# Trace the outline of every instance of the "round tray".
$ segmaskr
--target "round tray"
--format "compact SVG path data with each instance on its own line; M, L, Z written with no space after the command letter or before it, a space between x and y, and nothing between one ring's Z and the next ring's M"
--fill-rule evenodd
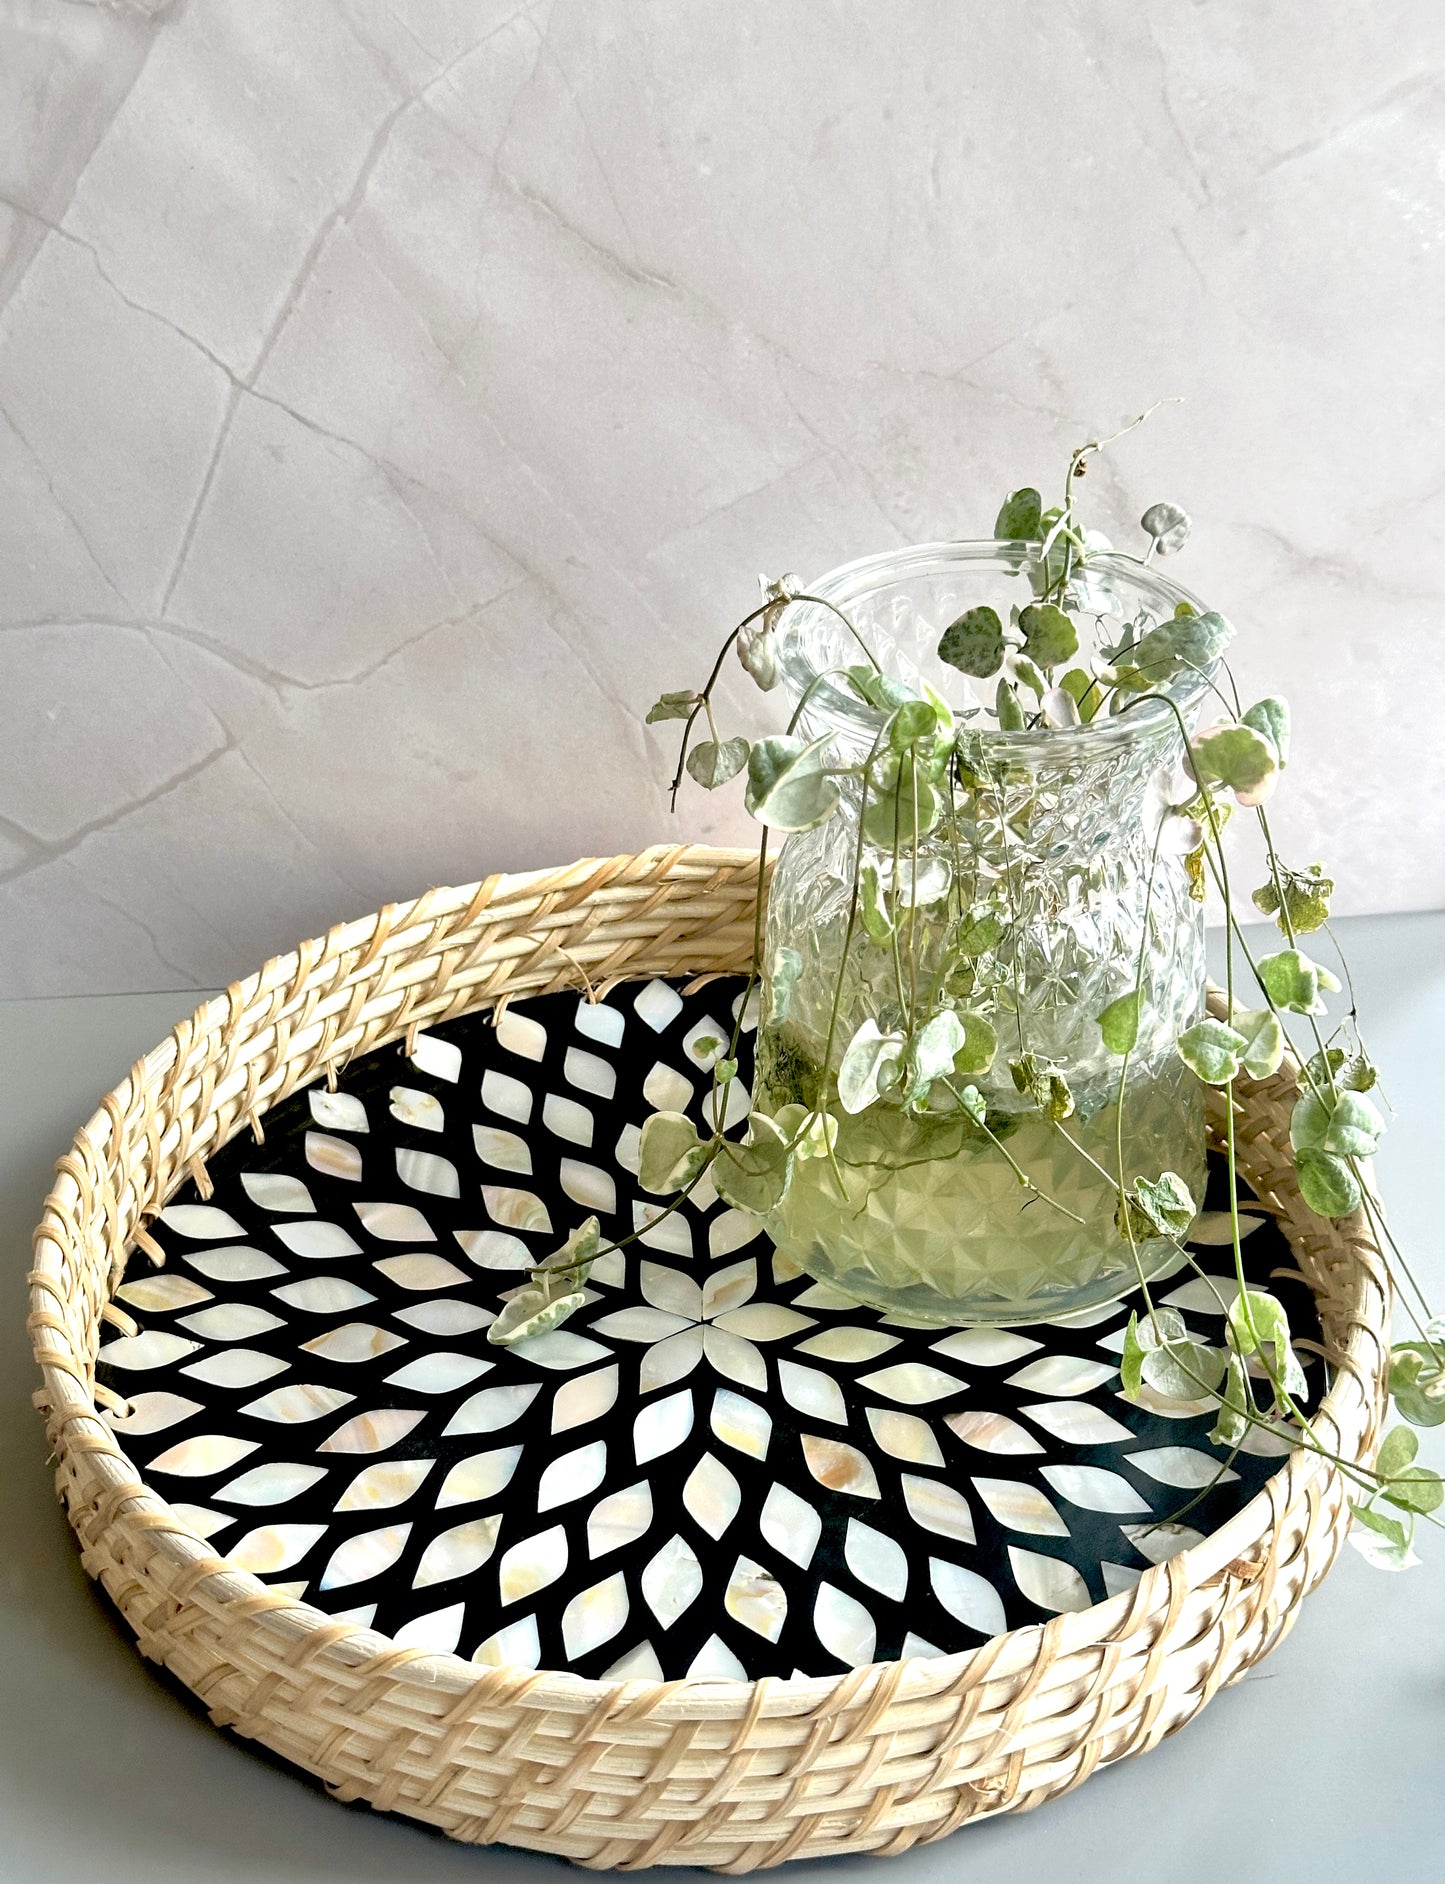
M855 1309L799 1276L717 1202L656 1228L594 1276L594 1299L561 1335L508 1352L479 1338L501 1292L589 1207L615 1232L649 1209L627 1176L636 1123L650 1105L693 1103L706 1075L696 1036L719 1029L750 947L755 864L739 852L665 851L438 892L307 944L177 1027L76 1139L38 1233L32 1323L62 1492L85 1556L139 1638L228 1727L261 1740L347 1797L412 1814L469 1841L503 1840L603 1866L685 1861L741 1870L795 1856L905 1848L986 1812L1032 1805L1172 1730L1275 1643L1331 1560L1348 1519L1340 1479L1313 1458L1244 1456L1208 1490L1207 1416L1182 1423L1120 1401L1112 1371L1122 1310L979 1342ZM1240 1094L1240 1169L1262 1204L1246 1253L1255 1274L1295 1263L1311 1287L1290 1304L1297 1339L1331 1368L1320 1419L1351 1458L1374 1443L1387 1306L1377 1257L1357 1224L1326 1226L1299 1205L1281 1150L1293 1085L1287 1072Z

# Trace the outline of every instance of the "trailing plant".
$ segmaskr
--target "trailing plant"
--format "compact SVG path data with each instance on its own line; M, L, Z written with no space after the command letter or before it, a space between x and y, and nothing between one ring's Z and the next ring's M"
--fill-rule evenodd
M847 1191L838 1162L839 1121L885 1109L935 1129L933 1156L991 1147L1041 1205L1071 1214L1009 1151L1017 1113L992 1107L980 1082L1004 1065L1022 1103L1115 1189L1115 1233L1132 1254L1147 1309L1130 1319L1120 1365L1125 1392L1215 1407L1214 1442L1236 1449L1256 1427L1325 1456L1353 1482L1354 1542L1372 1563L1397 1570L1413 1563L1416 1522L1441 1523L1442 1479L1417 1463L1413 1428L1445 1424L1445 1321L1433 1318L1376 1200L1368 1171L1386 1122L1345 964L1328 921L1334 886L1322 863L1287 864L1276 851L1267 809L1290 761L1290 708L1276 695L1244 705L1226 657L1235 630L1222 614L1183 603L1161 619L1144 609L1105 639L1104 563L1144 568L1183 549L1192 525L1178 505L1156 502L1143 511L1141 553L1121 552L1079 518L1077 496L1091 459L1124 433L1086 443L1072 454L1057 505L1027 486L1007 494L993 529L1028 574L1033 600L1022 607L971 606L941 632L937 658L966 678L965 704L951 706L934 687L889 676L851 618L789 576L764 582L761 603L728 634L701 686L662 693L645 718L681 726L671 801L687 776L708 791L742 778L745 806L761 828L752 966L729 1039L698 1044L713 1057L706 1131L679 1112L656 1112L641 1132L638 1181L672 1212L706 1179L729 1206L766 1217L810 1163ZM1194 1339L1177 1310L1155 1302L1139 1251L1162 1240L1193 1264L1185 1243L1199 1203L1175 1171L1129 1176L1125 1152L1129 1069L1150 1004L1141 950L1136 983L1097 1013L1100 1047L1118 1066L1112 1168L1094 1157L1074 1134L1076 1099L1064 1072L1030 1041L1019 1003L1007 1046L995 1025L1027 917L1027 867L983 879L969 865L971 836L989 820L1007 827L998 732L1032 740L1149 708L1172 715L1186 759L1158 781L1163 806L1154 853L1182 856L1192 897L1219 896L1225 925L1224 1011L1181 1027L1172 1048L1193 1076L1222 1095L1236 1292L1217 1346ZM1300 1072L1289 1137L1301 1196L1328 1220L1363 1211L1418 1332L1392 1349L1388 1388L1402 1423L1387 1433L1372 1472L1339 1458L1312 1422L1284 1308L1271 1290L1246 1280L1241 1242L1233 1097L1237 1082L1270 1078L1292 1050ZM756 1008L762 974L767 855L772 838L816 829L837 815L846 795L859 814L843 954L860 934L892 977L877 1010L840 1038L844 970L840 967L822 1059L772 1069L789 1102L728 1127L745 1013ZM780 684L779 632L788 609L802 604L837 615L854 657L821 675L882 715L868 752L850 763L836 758L832 738L806 735L806 693L781 732L722 733L714 700L730 649L764 694ZM608 1250L592 1217L514 1293L488 1338L505 1343L546 1331L581 1304L590 1264ZM1250 901L1277 925L1281 947L1257 955L1242 926L1223 837L1234 821L1253 818L1262 838L1267 874ZM804 961L784 945L767 965L765 1038L785 1023ZM1186 681L1210 705L1192 731L1175 696ZM1320 935L1344 978L1311 953Z

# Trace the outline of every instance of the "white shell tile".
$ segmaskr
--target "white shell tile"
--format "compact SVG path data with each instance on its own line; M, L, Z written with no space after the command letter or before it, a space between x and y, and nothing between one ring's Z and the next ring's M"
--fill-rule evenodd
M902 1474L901 1484L909 1514L919 1526L941 1536L971 1545L976 1542L976 1531L971 1509L963 1493L950 1485L911 1474Z
M684 1506L697 1523L713 1538L720 1538L738 1515L742 1499L741 1488L732 1472L712 1453L704 1453L692 1470L684 1484L682 1498Z
M412 1252L380 1259L372 1265L378 1272L398 1287L415 1292L424 1292L457 1285L466 1281L465 1272L441 1256L425 1252Z
M574 1027L578 1033L595 1042L615 1048L621 1045L625 1029L625 1017L621 1010L605 1002L593 1002L585 998L580 998L574 1017Z
M840 1326L827 1329L798 1344L797 1351L828 1361L863 1364L898 1345L899 1337L866 1327Z
M200 1403L169 1391L154 1391L135 1394L130 1397L126 1414L108 1413L104 1416L116 1433L139 1436L163 1431L202 1410Z
M607 1445L599 1438L554 1459L544 1470L538 1483L537 1506L539 1512L549 1511L588 1495L600 1485L605 1475L607 1462Z
M704 1643L687 1668L687 1677L692 1680L707 1680L745 1681L747 1677L746 1669L739 1659L717 1634L712 1634Z
M272 1295L291 1309L306 1314L340 1314L376 1300L372 1294L343 1277L332 1275L313 1275L272 1290Z
M461 1050L455 1043L443 1041L425 1032L417 1032L410 1057L412 1063L420 1073L450 1083L457 1083L461 1068Z
M435 1240L435 1234L422 1212L411 1205L388 1201L356 1203L353 1207L364 1228L371 1236L384 1241L411 1242L429 1242Z
M536 1259L521 1238L509 1232L491 1229L454 1232L455 1239L471 1262L481 1268L502 1271L517 1271L531 1269Z
M474 1147L481 1162L489 1167L516 1175L531 1176L534 1171L530 1146L521 1135L500 1127L477 1122L472 1128Z
M1017 1422L998 1412L981 1409L968 1409L948 1416L946 1423L959 1439L971 1448L1002 1455L1023 1455L1041 1453L1045 1448Z
M386 1384L399 1387L409 1392L436 1394L453 1392L492 1371L493 1363L476 1355L452 1351L439 1350L429 1352L407 1363L385 1377Z
M200 1434L185 1439L166 1449L150 1461L150 1471L166 1474L191 1477L212 1476L234 1465L257 1449L257 1442L223 1434Z
M460 1196L460 1184L456 1167L451 1161L437 1154L410 1148L396 1148L395 1165L399 1180L410 1188L437 1196L455 1198Z
M307 1132L305 1139L305 1157L309 1166L323 1175L347 1182L358 1182L364 1174L360 1149L344 1139L318 1132Z
M519 1012L513 1007L508 1007L496 1021L495 1031L497 1043L508 1052L528 1061L540 1063L545 1053L547 1034L545 1027L537 1020Z
M679 1536L672 1536L651 1559L643 1571L640 1581L644 1600L664 1628L670 1627L697 1598L703 1587L703 1573L696 1555L688 1543Z
M385 1408L352 1417L317 1446L318 1452L357 1454L383 1451L400 1442L426 1416L420 1411L398 1408Z
M1016 1389L1039 1393L1051 1397L1067 1397L1087 1393L1111 1378L1118 1370L1113 1366L1065 1354L1043 1356L1009 1377L1008 1384Z
M873 1465L858 1449L841 1441L803 1433L801 1437L804 1458L809 1470L818 1482L829 1489L875 1500L882 1496Z
M346 1364L360 1363L405 1345L404 1338L373 1324L357 1322L340 1325L302 1344L303 1350L329 1361Z
M1123 1477L1102 1467L1065 1463L1042 1467L1042 1476L1059 1495L1081 1508L1104 1512L1127 1514L1147 1512L1148 1504Z
M306 1260L337 1260L361 1253L361 1247L340 1225L323 1219L274 1225L273 1232L292 1254Z
M764 1302L750 1302L738 1308L714 1313L715 1325L729 1333L751 1341L767 1343L787 1338L814 1324L811 1317L804 1316L780 1304Z
M906 1634L900 1653L900 1659L905 1660L912 1658L941 1659L945 1653L925 1638L910 1631Z
M215 1206L196 1204L170 1204L160 1212L160 1221L182 1235L195 1240L216 1241L225 1238L241 1238L244 1234L242 1227L228 1212Z
M432 1470L435 1462L429 1458L378 1462L365 1468L350 1481L334 1508L339 1512L368 1509L384 1509L399 1506L412 1497Z
M1008 1554L1015 1579L1024 1595L1042 1608L1055 1612L1079 1611L1090 1607L1093 1601L1080 1571L1068 1562L1011 1545Z
M1192 1548L1203 1541L1203 1535L1193 1528L1178 1522L1159 1522L1120 1526L1121 1530L1137 1551L1152 1564L1161 1564L1188 1548Z
M433 1095L418 1089L399 1085L390 1088L388 1109L392 1118L408 1128L440 1133L445 1127L445 1111L440 1101Z
M588 1212L606 1216L614 1214L617 1207L615 1180L597 1165L565 1157L559 1164L559 1182L568 1198Z
M260 1506L288 1503L324 1478L326 1469L299 1462L273 1461L254 1467L223 1485L213 1495L224 1502Z
M564 1076L568 1083L596 1097L606 1100L612 1098L616 1084L616 1070L609 1062L584 1049L570 1046L564 1058Z
M348 1539L332 1555L317 1586L323 1591L368 1580L388 1570L400 1558L412 1526L408 1523L377 1528Z
M588 1517L587 1528L589 1554L593 1559L631 1543L646 1533L652 1525L654 1512L651 1488L646 1479L597 1501Z
M213 1299L212 1291L175 1272L164 1271L152 1276L144 1276L125 1283L115 1291L117 1299L136 1309L153 1313L165 1313Z
M420 1332L440 1337L459 1337L489 1326L496 1317L493 1312L470 1302L451 1298L435 1298L393 1309L392 1318Z
M511 1546L502 1556L499 1569L499 1600L504 1607L524 1599L557 1580L566 1569L568 1558L566 1532L560 1524L546 1529Z
M1038 1535L1069 1536L1068 1527L1052 1504L1038 1488L1024 1481L975 1476L972 1481L975 1489L996 1520L1008 1529Z
M981 1327L957 1331L931 1344L933 1351L973 1367L995 1367L1007 1364L1039 1349L1040 1342L1005 1329Z
M481 1501L493 1497L511 1482L523 1449L517 1444L480 1453L456 1463L446 1475L435 1501L438 1509Z
M797 1411L807 1417L842 1425L848 1422L847 1407L841 1390L835 1380L819 1371L781 1358L778 1363L779 1386L785 1399Z
M552 1220L546 1207L534 1193L520 1188L491 1185L482 1185L482 1195L486 1210L493 1222L507 1229L539 1234L552 1234Z
M929 1573L934 1592L943 1608L957 1620L987 1638L999 1633L1006 1628L1005 1610L999 1594L983 1576L949 1560L933 1557L929 1561Z
M279 1423L306 1423L337 1411L354 1399L354 1395L331 1387L309 1383L294 1383L271 1391L245 1405L241 1410L245 1415Z
M511 1384L504 1386L481 1389L459 1407L443 1431L443 1437L496 1431L514 1423L527 1408L540 1390L537 1384Z
M759 1519L760 1531L767 1542L801 1568L807 1569L821 1535L821 1520L815 1509L788 1487L776 1482L770 1488Z
M308 1188L299 1179L282 1173L242 1171L241 1183L252 1202L269 1211L292 1213L314 1213L315 1206Z
M171 1500L171 1509L175 1516L202 1538L209 1539L237 1522L236 1514L222 1514L206 1507Z
M710 1414L711 1429L719 1440L739 1451L761 1460L766 1457L772 1430L772 1418L762 1406L728 1389L718 1389L714 1396Z
M227 1283L257 1280L288 1273L285 1266L274 1258L247 1245L239 1245L226 1249L204 1249L187 1253L184 1259L189 1266L213 1281Z
M580 1658L614 1638L626 1624L629 1612L629 1600L626 1581L620 1571L581 1592L569 1602L563 1612L562 1625L564 1648L570 1660Z
M489 1110L518 1124L526 1124L530 1121L533 1105L533 1095L526 1084L510 1075L489 1069L483 1075L481 1093L483 1103Z
M650 982L638 993L632 1004L635 1013L655 1032L663 1032L683 1009L682 997L665 982L655 980Z
M1238 1482L1238 1474L1226 1466L1222 1459L1191 1447L1179 1446L1164 1446L1135 1451L1128 1454L1128 1463L1158 1482L1183 1489L1200 1489L1218 1483Z
M214 1386L241 1389L249 1387L287 1371L290 1364L284 1360L250 1348L236 1348L207 1355L202 1360L188 1364L181 1369L181 1373Z
M696 1090L692 1079L674 1067L658 1060L653 1066L644 1080L642 1091L646 1102L656 1110L685 1112L692 1102Z
M501 1523L501 1514L492 1514L448 1528L432 1540L423 1552L413 1579L413 1587L421 1588L471 1575L492 1557Z
M543 1113L543 1126L554 1135L583 1148L590 1148L593 1144L595 1125L593 1112L577 1101L563 1095L550 1093L544 1098Z
M555 1371L569 1372L609 1358L609 1349L568 1328L560 1328L513 1344L512 1353L532 1365Z
M893 1601L902 1601L906 1595L909 1575L906 1552L896 1540L855 1518L849 1519L845 1540L844 1555L849 1569L858 1580Z
M308 1090L307 1097L311 1116L317 1125L327 1129L359 1134L369 1132L369 1122L364 1102L357 1096L342 1092L329 1093L324 1086L314 1086Z
M528 1616L502 1628L486 1639L473 1653L472 1662L493 1666L513 1666L535 1669L540 1661L540 1646L535 1616Z
M239 1302L223 1301L180 1318L178 1325L206 1340L225 1342L247 1340L284 1326L283 1319L257 1306Z
M613 1364L564 1382L556 1389L552 1404L551 1430L555 1434L587 1424L608 1412L616 1401L618 1390L619 1368Z
M684 1441L692 1429L694 1412L691 1390L685 1389L663 1399L644 1406L633 1421L633 1437L636 1462L641 1466L673 1450Z
M966 1383L954 1375L925 1363L913 1361L894 1364L860 1377L860 1384L881 1396L909 1405L927 1404L937 1400L955 1395L963 1389Z
M738 1556L724 1594L724 1607L732 1618L770 1642L777 1641L786 1619L788 1602L784 1588L770 1572L747 1556ZM738 1678L746 1678L745 1670Z
M325 1534L325 1525L280 1523L251 1530L229 1547L225 1555L236 1568L264 1577L290 1567L301 1560Z
M1084 1446L1115 1444L1133 1439L1132 1430L1088 1401L1042 1402L1022 1407L1020 1411L1034 1424L1064 1444Z
M146 1371L174 1364L186 1355L198 1351L202 1343L160 1330L148 1329L135 1336L121 1336L101 1346L98 1358L109 1365L128 1371Z
M760 1352L750 1341L742 1339L718 1325L707 1325L702 1332L703 1351L714 1369L726 1378L759 1394L766 1394L768 1381L766 1364Z
M819 1585L813 1608L813 1629L825 1649L850 1667L856 1667L873 1660L876 1644L876 1625L868 1610L852 1597L825 1581Z
M892 1457L911 1463L942 1467L945 1461L934 1430L924 1419L892 1408L871 1407L866 1409L867 1422L877 1445Z
M417 1649L437 1654L449 1654L456 1650L465 1616L465 1602L460 1602L413 1619L397 1628L393 1638L398 1648Z

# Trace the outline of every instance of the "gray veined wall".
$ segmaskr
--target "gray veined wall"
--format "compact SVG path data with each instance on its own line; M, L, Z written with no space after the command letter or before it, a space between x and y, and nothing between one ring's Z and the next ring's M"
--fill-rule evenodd
M1067 448L1166 392L1185 396L1090 475L1100 523L1120 531L1154 498L1180 501L1197 521L1178 573L1238 622L1242 686L1291 696L1298 736L1275 818L1287 857L1332 863L1345 909L1429 907L1445 898L1445 760L1429 673L1445 591L1439 539L1445 399L1445 15L1436 4L1073 4L1025 12L983 4L405 0L0 1L0 962L9 994L212 985L341 917L440 882L682 836L746 838L738 796L689 794L674 825L660 789L671 755L639 722L660 687L688 685L765 570L809 573L903 540L987 532L1003 488L1058 477Z

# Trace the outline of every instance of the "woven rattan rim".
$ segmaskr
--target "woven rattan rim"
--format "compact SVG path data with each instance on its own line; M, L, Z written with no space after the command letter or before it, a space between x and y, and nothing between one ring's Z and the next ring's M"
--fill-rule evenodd
M1080 1782L1099 1764L1152 1748L1276 1644L1335 1557L1350 1519L1341 1475L1298 1453L1224 1526L1111 1600L942 1659L869 1664L838 1679L598 1683L557 1672L488 1667L406 1648L274 1591L228 1564L139 1479L101 1413L93 1369L104 1321L129 1328L110 1298L145 1227L187 1175L206 1192L205 1158L290 1093L391 1039L512 998L640 976L733 973L750 958L757 860L747 852L681 846L435 890L308 941L184 1019L104 1102L63 1158L35 1238L29 1320L58 1485L88 1573L103 1584L139 1643L203 1701L213 1718L321 1778L336 1796L411 1815L468 1842L504 1841L602 1868L683 1862L740 1871L807 1855L900 1851L989 1812L1030 1808ZM1328 1225L1302 1205L1285 1151L1297 1069L1288 1064L1269 1080L1241 1086L1235 1107L1240 1169L1278 1219L1317 1298L1332 1381L1318 1423L1347 1459L1372 1457L1380 1414L1389 1307L1384 1265L1359 1218Z

